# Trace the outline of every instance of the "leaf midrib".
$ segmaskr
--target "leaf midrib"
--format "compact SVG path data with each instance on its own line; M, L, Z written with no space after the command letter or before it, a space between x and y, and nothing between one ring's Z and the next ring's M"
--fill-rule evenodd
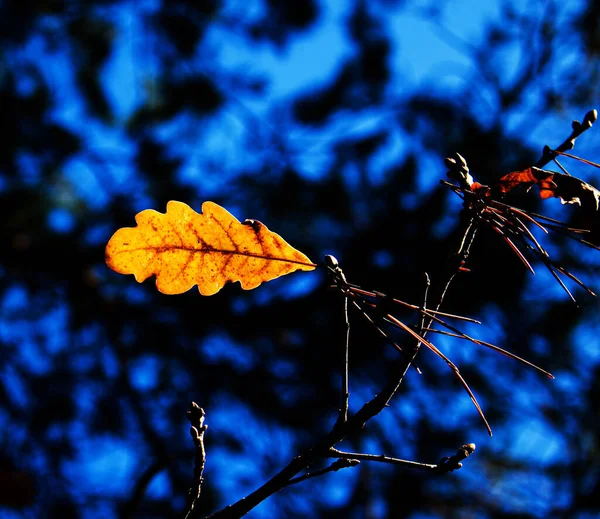
M120 250L113 253L116 255L133 252L141 250L151 250L157 253L160 253L172 250L179 250L194 253L209 254L214 253L226 255L239 255L273 261L279 261L294 264L309 266L316 268L317 264L297 260L289 259L281 257L269 256L236 250L210 249L199 249L182 246L161 246L153 247L150 246L146 247L138 247L125 250Z

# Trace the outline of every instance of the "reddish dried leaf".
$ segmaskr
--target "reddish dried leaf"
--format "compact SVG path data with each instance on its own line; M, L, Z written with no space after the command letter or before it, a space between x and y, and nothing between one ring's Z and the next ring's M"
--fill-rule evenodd
M533 167L522 170L512 172L500 178L494 188L503 194L509 192L519 185L528 190L533 186L537 184L540 190L540 197L545 198L553 196L553 192L556 186L553 181L554 173Z
M596 210L600 207L600 192L591 185L575 177L555 172L548 171L533 167L506 174L491 188L504 194L509 192L519 185L528 190L536 184L540 191L540 198L545 199L554 197L560 198L562 203L569 204L585 205ZM486 187L473 182L475 189L471 187L474 192L481 191Z

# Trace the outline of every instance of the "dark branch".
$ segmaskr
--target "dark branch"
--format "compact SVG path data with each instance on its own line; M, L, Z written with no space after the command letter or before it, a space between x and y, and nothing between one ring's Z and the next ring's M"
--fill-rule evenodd
M556 158L559 153L555 152L565 152L573 149L575 145L575 140L583 133L587 130L590 129L597 119L597 112L595 109L589 111L585 116L582 124L576 120L573 121L572 126L572 132L563 143L554 150L545 145L542 156L535 165L536 167L541 168Z
M412 461L389 457L385 455L379 455L359 453L352 453L340 451L332 447L329 452L329 456L331 457L343 459L352 459L362 461L372 461L404 466L409 468L421 470L430 471L438 469L438 465L421 463Z
M194 457L194 480L188 494L188 499L184 518L188 519L194 511L196 502L200 495L203 478L203 474L206 458L206 454L204 444L204 433L208 426L204 424L205 416L204 410L198 406L195 402L191 402L190 407L186 414L191 426L190 429L190 434L194 443L195 450Z
M344 361L342 371L342 375L339 412L338 421L343 422L347 421L349 405L349 352L350 324L348 310L348 284L336 258L331 255L326 255L324 259L330 277L334 286L339 288L344 297L344 311L345 331L344 354Z
M287 486L299 483L311 478L318 477L330 472L334 472L344 468L347 468L356 466L361 462L357 459L345 458L337 460L329 466L323 469L297 477L293 478L288 482Z
M272 478L252 493L235 503L210 516L211 519L230 519L242 517L260 503L287 485L298 473L312 465L317 460L328 457L329 449L341 441L347 436L353 433L360 433L367 421L375 416L384 409L399 387L416 354L416 350L414 355L408 359L400 358L395 365L395 371L381 391L371 400L363 405L357 413L349 417L346 422L336 422L330 433L323 438L310 449L292 459L288 465ZM200 517L196 513L190 517Z
M328 456L343 459L349 459L363 461L371 461L391 464L404 466L408 468L427 471L433 471L439 473L444 473L456 470L462 467L461 461L470 456L476 448L475 444L471 443L462 446L458 449L456 454L450 457L445 457L437 464L428 464L407 460L390 457L383 455L378 455L358 453L351 453L340 451L334 448L330 449Z

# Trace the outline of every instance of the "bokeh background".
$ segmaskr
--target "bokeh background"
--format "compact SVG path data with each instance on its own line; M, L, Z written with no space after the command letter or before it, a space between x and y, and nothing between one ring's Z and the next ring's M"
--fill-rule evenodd
M134 225L134 214L148 207L164 211L168 200L182 200L199 211L204 200L216 201L240 218L259 219L317 262L327 253L337 256L350 281L418 303L423 297L425 271L436 282L456 239L460 199L438 183L446 176L442 158L458 151L466 158L476 179L483 183L536 162L544 144L557 145L569 134L571 121L598 105L600 82L600 4L594 1L424 0L327 1L322 0L72 0L0 1L0 255L0 517L75 518L171 517L182 511L192 474L192 446L184 413L192 399L207 410L207 462L200 506L207 514L246 495L332 426L336 416L344 330L341 297L328 289L324 269L287 276L245 293L236 284L207 299L194 290L180 296L162 296L153 286L107 270L103 258L104 246L116 228ZM435 343L457 363L479 398L495 432L489 439L470 401L443 362L424 351L419 358L422 376L411 370L391 406L341 446L347 450L379 453L433 463L465 442L476 442L477 450L460 471L440 478L367 462L284 490L251 512L250 518L509 518L558 517L588 519L600 516L599 397L600 354L598 301L576 287L577 308L540 266L533 277L493 232L480 233L470 259L471 273L458 277L444 308L485 322L466 331L522 354L556 374L554 382L491 352L443 337ZM376 393L397 355L356 315L351 315L351 410ZM600 253L547 238L547 248L598 291ZM518 204L565 220L577 217L577 209L552 200L540 205L533 194ZM600 129L593 128L577 142L577 153L598 162ZM571 162L569 172L598 185L599 171Z

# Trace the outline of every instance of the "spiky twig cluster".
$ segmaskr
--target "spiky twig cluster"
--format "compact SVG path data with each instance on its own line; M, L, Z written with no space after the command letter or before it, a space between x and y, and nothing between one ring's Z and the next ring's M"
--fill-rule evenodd
M463 157L457 152L454 157L446 158L447 176L457 184L443 181L443 185L447 186L463 199L463 211L470 226L465 232L465 236L473 235L480 226L485 225L501 236L514 252L522 263L534 274L534 269L525 254L530 253L542 263L574 302L575 298L560 277L562 275L572 280L593 296L594 292L564 266L552 258L548 252L531 231L536 228L547 234L551 231L564 235L594 249L600 250L599 246L585 239L590 230L571 227L565 223L539 214L526 211L504 202L505 195L519 185L529 190L534 185L539 186L541 198L558 197L564 203L579 204L595 202L594 209L598 211L600 196L600 192L586 182L571 176L555 158L559 155L565 155L595 166L599 165L564 152L573 148L576 138L593 125L597 118L596 110L586 113L583 123L573 122L571 134L559 147L553 150L546 146L540 159L535 166L505 175L490 187L475 182ZM555 161L565 174L539 169L551 161Z
M369 291L348 282L336 259L332 256L325 256L325 262L329 273L332 286L338 289L358 312L370 323L385 340L406 357L412 357L382 328L387 325L405 332L417 340L417 344L422 344L445 362L461 384L470 397L491 436L492 430L474 394L454 363L431 342L425 336L428 332L441 334L469 341L475 344L484 346L537 370L550 378L555 378L551 374L530 362L493 344L471 337L443 319L452 319L480 324L477 320L462 316L429 309L424 306L419 306L411 304L376 291ZM426 318L427 325L422 326L422 329L417 329L404 323L393 314L393 306L410 310ZM432 322L442 326L444 331L431 327Z

